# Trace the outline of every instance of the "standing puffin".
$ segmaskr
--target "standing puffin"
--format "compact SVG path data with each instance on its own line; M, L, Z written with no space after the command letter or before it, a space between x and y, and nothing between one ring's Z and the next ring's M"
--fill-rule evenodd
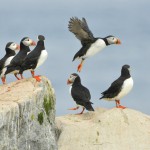
M116 107L119 108L123 108L123 109L127 107L125 107L120 105L120 99L126 95L130 92L133 86L133 80L130 74L130 67L129 65L125 65L123 66L122 67L121 72L121 76L111 84L111 86L105 91L100 94L104 95L99 99L104 99L110 101L115 100L116 104Z
M117 38L111 35L104 38L95 38L89 28L85 18L81 18L83 19L81 20L76 17L74 19L74 17L70 19L68 27L71 32L75 34L75 35L81 42L82 46L80 50L74 55L73 62L76 59L80 59L81 61L81 62L78 66L78 67L77 71L80 72L82 68L83 63L85 59L94 55L100 51L107 46L113 44L121 44L121 41Z
M6 82L6 78L4 74L4 67L10 64L11 61L15 55L16 55L15 50L19 50L20 48L21 47L17 44L13 42L8 42L6 45L5 49L6 53L4 57L0 60L0 73L1 79L4 85Z
M67 82L67 84L71 85L70 90L71 95L75 102L76 102L77 106L75 108L71 108L68 110L75 110L79 109L79 105L80 105L84 108L83 109L80 114L82 114L86 108L89 111L94 111L94 110L91 104L92 104L94 103L90 102L91 96L89 90L81 84L81 80L78 74L74 73L72 74L71 74Z
M35 46L36 44L35 42L28 37L25 37L21 40L20 45L20 50L16 56L12 59L9 65L5 67L5 75L12 73L13 73L18 80L20 79L17 75L19 72L21 64L23 63L26 57L30 52L30 50L29 46Z
M24 61L24 62L21 66L20 70L20 74L24 73L23 72L23 71L28 70L30 70L33 77L38 81L40 81L41 80L39 76L35 76L34 74L34 70L38 67L44 63L48 56L48 54L45 48L44 42L45 38L43 35L39 35L38 38L37 46L35 48L32 52L30 52Z

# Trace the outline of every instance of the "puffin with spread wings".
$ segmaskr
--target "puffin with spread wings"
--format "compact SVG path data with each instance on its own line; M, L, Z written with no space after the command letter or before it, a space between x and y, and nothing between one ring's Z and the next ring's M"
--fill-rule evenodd
M68 26L69 30L70 31L75 34L75 35L81 42L82 46L80 50L74 55L73 60L73 61L80 58L81 62L78 66L77 71L80 72L82 68L84 62L86 58L90 57L101 51L102 49L109 45L116 44L121 44L121 42L117 37L110 35L104 38L95 38L93 34L90 30L87 23L85 18L81 18L83 19L81 20L76 17L72 17L69 22Z

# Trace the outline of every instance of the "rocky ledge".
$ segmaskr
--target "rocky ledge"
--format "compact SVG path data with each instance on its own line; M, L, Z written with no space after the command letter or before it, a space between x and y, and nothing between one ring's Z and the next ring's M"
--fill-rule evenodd
M131 109L125 108L127 109L122 109L114 108L109 110L101 108L97 108L95 112L88 112L82 115L69 115L58 117L56 117L57 130L58 149L61 150L150 150L150 116L144 114L140 112Z
M55 136L55 96L54 91L49 80L44 77L40 77L42 78L41 82L37 82L35 79L31 78L18 81L5 85L0 86L0 150L53 150L57 150L57 146Z

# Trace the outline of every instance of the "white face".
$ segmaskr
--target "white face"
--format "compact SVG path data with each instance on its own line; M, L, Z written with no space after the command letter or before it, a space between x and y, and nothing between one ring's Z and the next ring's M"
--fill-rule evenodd
M72 84L77 76L71 75L70 76L68 79L68 84L72 85Z
M16 50L18 49L18 45L16 43L12 43L8 48L15 51Z
M120 40L118 38L111 36L113 37L108 37L107 40L110 45L113 44L121 44Z
M23 44L26 46L31 46L33 42L30 38L26 38L25 40L24 38Z

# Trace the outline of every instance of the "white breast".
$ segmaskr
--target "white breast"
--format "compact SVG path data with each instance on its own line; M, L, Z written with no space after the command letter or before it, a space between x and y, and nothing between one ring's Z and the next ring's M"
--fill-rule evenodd
M122 88L121 92L120 92L116 98L116 99L120 99L129 93L133 87L133 80L131 76L130 78L125 80L123 85Z
M92 56L99 52L104 48L106 47L106 46L105 42L101 39L98 39L95 43L94 42L88 50L85 56L83 57L86 58Z
M69 91L70 96L71 94L72 86L70 86Z
M38 61L38 63L36 67L36 68L43 64L47 58L48 56L48 54L46 50L42 50L40 57Z
M4 66L5 66L9 65L11 61L14 57L15 56L11 56L10 58L9 56L5 62Z

